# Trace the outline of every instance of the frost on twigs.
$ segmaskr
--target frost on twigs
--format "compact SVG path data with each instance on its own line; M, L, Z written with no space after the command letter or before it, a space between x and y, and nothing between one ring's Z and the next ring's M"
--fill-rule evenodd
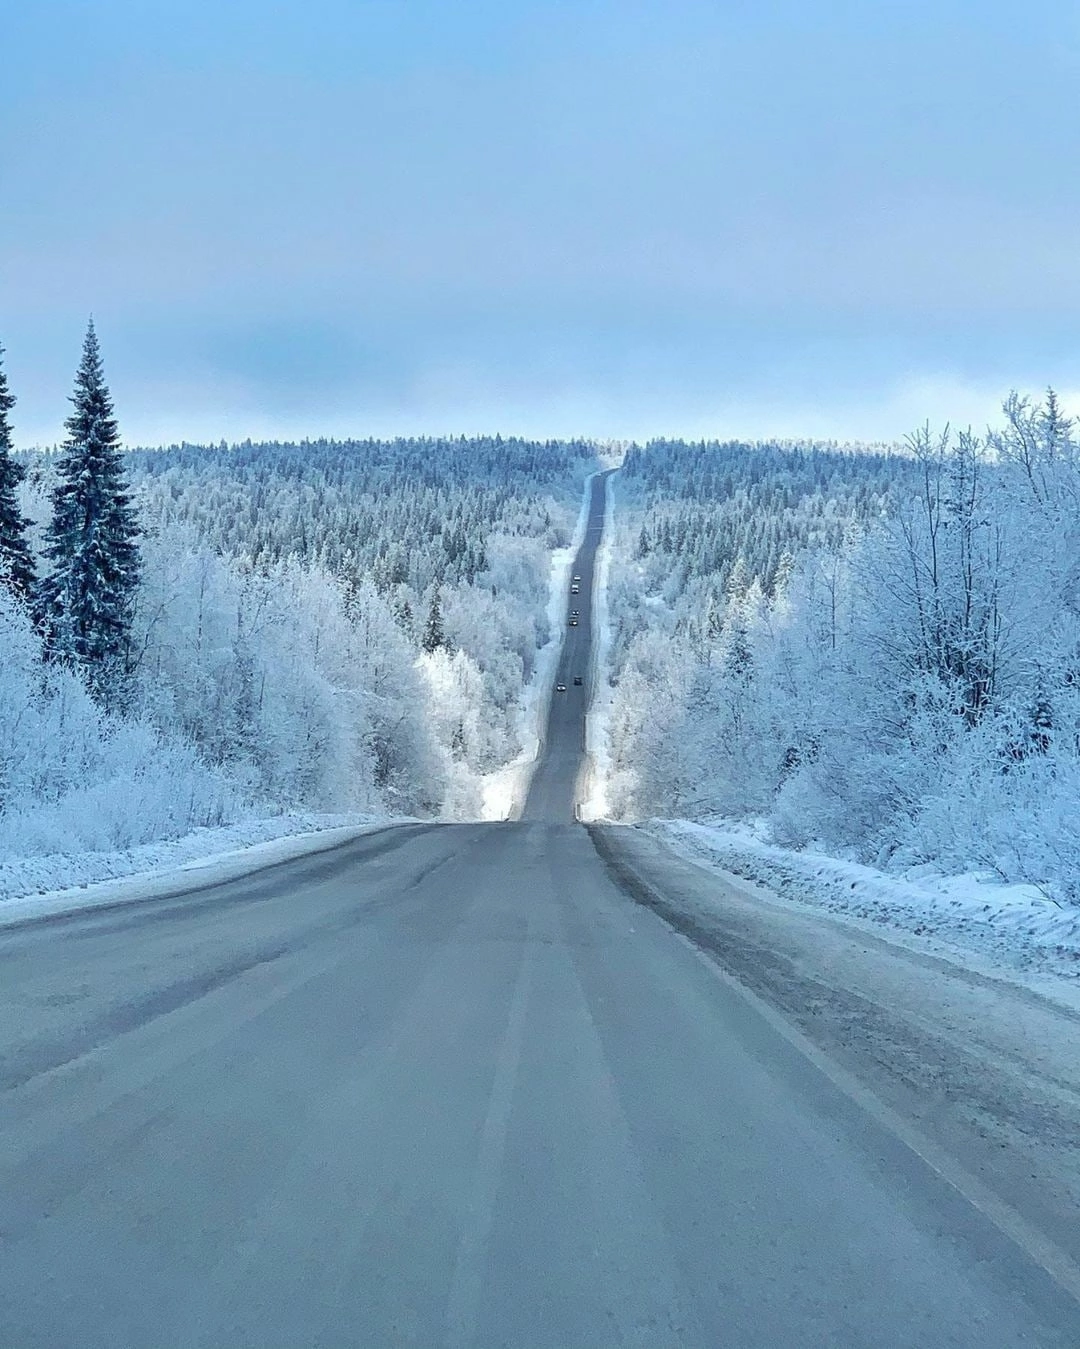
M656 445L629 454L622 474L610 603L614 617L609 798L623 815L764 817L776 840L895 870L928 863L943 871L990 873L1005 881L1030 883L1060 903L1080 903L1080 561L1080 460L1074 428L1051 393L1042 403L1011 397L1002 427L986 436L922 429L892 453L822 445Z

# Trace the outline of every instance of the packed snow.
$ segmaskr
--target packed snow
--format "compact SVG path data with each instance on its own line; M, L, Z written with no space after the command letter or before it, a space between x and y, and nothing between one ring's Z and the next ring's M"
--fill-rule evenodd
M795 851L766 842L761 824L652 819L638 827L668 843L689 858L758 885L775 895L851 919L860 920L987 958L992 964L1020 971L1080 979L1080 907L1059 903L1027 884L1004 884L982 874L941 875L926 867L899 877L866 866L808 850Z
M391 822L357 815L290 814L216 828L199 829L177 839L115 851L58 853L12 860L0 858L0 923L75 910L164 897L186 890L222 883L267 867L339 845Z

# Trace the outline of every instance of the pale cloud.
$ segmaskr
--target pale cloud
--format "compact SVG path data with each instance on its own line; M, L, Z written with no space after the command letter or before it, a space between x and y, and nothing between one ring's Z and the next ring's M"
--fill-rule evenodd
M801 0L667 0L474 0L450 7L436 0L262 4L241 0L210 16L174 0L150 7L133 0L64 1L65 23L48 18L55 5L21 6L6 27L0 163L0 340L7 348L20 442L50 442L59 434L86 314L95 311L124 432L130 441L484 429L624 437L657 434L895 438L922 421L990 421L1011 384L1034 389L1080 370L1073 317L1080 309L1080 180L1066 170L1080 151L1080 91L1061 55L1061 33L1076 35L1072 5L1033 0L1023 15L1002 0L914 0L902 6L845 6Z

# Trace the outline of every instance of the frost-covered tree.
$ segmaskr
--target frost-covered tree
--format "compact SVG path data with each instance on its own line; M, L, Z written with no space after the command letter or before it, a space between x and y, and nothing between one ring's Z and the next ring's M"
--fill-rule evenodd
M129 639L139 573L138 524L125 481L118 428L110 394L105 382L98 341L92 320L88 326L72 399L74 410L66 422L67 437L57 468L58 480L52 494L52 517L47 530L45 555L52 567L39 586L39 611L49 656L78 666L94 696L105 706L122 700L130 658Z
M415 659L421 655L433 592L438 589L445 650L466 652L479 671L478 693L483 703L482 718L511 759L521 750L518 711L523 681L531 675L537 649L550 637L546 618L551 550L569 543L586 475L596 467L596 447L584 441L533 442L515 438L479 437L218 445L129 451L124 461L148 531L181 525L193 528L198 545L260 573L290 561L340 578L348 592L372 585L394 615ZM470 738L463 757L460 738L447 731L452 773L464 779L490 771L491 745ZM437 717L434 724L449 729L450 722ZM467 781L458 799L470 798Z
M1041 404L1013 395L1005 405L1005 425L987 436L915 433L902 456L856 455L823 448L667 445L627 457L633 471L617 493L617 566L609 604L616 621L611 755L617 775L607 797L619 812L759 818L785 846L814 845L876 865L988 870L1003 878L1035 882L1049 893L1080 901L1080 835L1075 824L1080 775L1080 450L1073 426L1051 392ZM656 543L647 556L639 548L643 517Z
M424 652L428 654L446 646L446 640L439 589L437 587L432 596L421 645Z
M35 580L35 568L27 536L28 524L19 507L17 491L26 471L12 457L13 443L10 415L16 401L10 391L2 362L3 350L0 346L0 585L6 586L16 598L24 602L30 598Z
M138 541L138 583L129 645L136 654L121 698L92 696L88 664L61 646L66 552L53 558L53 625L42 625L57 658L43 664L41 636L10 595L0 589L0 707L15 709L0 721L0 854L121 846L287 809L473 818L485 807L485 778L520 752L520 695L546 639L551 548L566 546L596 452L586 443L479 439L221 445L127 452L122 465L146 532ZM76 505L69 462L91 437L75 428L62 456L41 456L22 487L23 505L36 521ZM439 646L427 655L421 647L435 592ZM116 450L115 424L102 438Z
M12 877L20 860L44 854L114 850L170 838L235 819L244 809L234 785L199 760L193 748L172 732L162 733L143 719L111 716L91 697L76 670L59 662L43 663L40 639L24 606L0 588L0 852Z

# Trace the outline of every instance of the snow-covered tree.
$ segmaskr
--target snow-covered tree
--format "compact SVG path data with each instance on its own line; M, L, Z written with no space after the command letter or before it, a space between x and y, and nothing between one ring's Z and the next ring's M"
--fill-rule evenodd
M145 719L111 716L92 698L78 672L64 663L42 661L41 642L24 607L0 588L0 821L0 854L8 864L38 855L124 849L151 841L180 837L198 828L231 822L244 814L244 803L234 783L201 761L193 748L170 730L163 734Z
M465 650L478 670L483 719L510 760L520 751L518 710L523 682L532 672L536 650L549 636L546 619L551 550L569 543L585 477L596 465L596 448L585 441L532 442L514 438L484 437L379 441L327 441L176 447L130 451L125 462L148 529L190 525L199 544L260 573L290 560L341 579L347 590L372 585L397 617L399 630L420 657L434 592L438 590L443 637L450 651ZM482 743L468 738L467 760L454 759L456 771L480 775L489 770L473 757ZM491 746L485 743L482 762L488 766ZM435 726L450 727L450 721L435 717Z
M129 638L139 573L138 524L125 481L118 429L105 380L98 342L92 319L88 326L72 399L74 410L66 422L67 438L57 467L58 481L52 493L52 518L47 530L45 555L52 567L39 585L39 609L49 656L76 664L95 697L106 706L122 701L130 662Z
M35 569L27 534L29 522L23 517L16 492L26 470L12 458L13 444L10 413L15 404L2 363L3 350L0 346L0 585L6 586L20 601L27 602L31 596L35 580Z
M429 607L427 619L421 644L423 652L429 654L447 645L442 616L441 597L437 586L433 593Z
M633 472L618 493L616 578L610 597L615 668L611 753L617 780L608 797L622 813L756 816L786 845L815 845L882 866L933 865L1037 882L1051 893L1080 899L1080 834L1074 824L1080 776L1080 453L1073 426L1051 392L1042 404L1014 396L1005 404L1005 425L987 435L917 432L901 456L857 455L824 448L659 445L627 457ZM656 542L647 556L639 548L643 519Z

